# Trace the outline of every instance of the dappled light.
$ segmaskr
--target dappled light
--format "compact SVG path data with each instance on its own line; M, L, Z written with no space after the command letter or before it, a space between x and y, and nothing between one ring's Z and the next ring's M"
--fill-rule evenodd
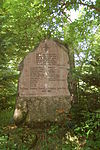
M100 0L46 0L26 0L0 0L0 150L100 150ZM42 47L38 47L40 43L47 40L55 41L55 44L49 44L45 42ZM39 48L39 53L37 52ZM34 52L35 54L33 59Z

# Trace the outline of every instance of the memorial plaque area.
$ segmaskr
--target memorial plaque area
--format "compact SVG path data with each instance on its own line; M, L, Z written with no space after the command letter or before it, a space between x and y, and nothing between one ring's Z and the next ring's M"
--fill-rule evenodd
M41 123L52 122L63 122L66 117L66 115L69 111L71 107L71 97L68 86L68 75L70 67L69 64L69 59L68 55L67 50L64 46L55 41L46 39L42 42L39 45L34 51L29 53L20 64L19 66L20 74L18 85L18 94L16 102L16 106L14 114L14 119L16 124L24 122L25 123L29 125L34 126L34 124Z
M19 81L19 96L21 97L25 97L44 96L68 96L69 94L67 79L69 67L68 61L69 63L69 61L67 53L65 52L63 48L56 44L56 42L52 41L47 41L42 43L41 43L37 49L33 52L29 53L29 55L25 57L23 67L24 65Z

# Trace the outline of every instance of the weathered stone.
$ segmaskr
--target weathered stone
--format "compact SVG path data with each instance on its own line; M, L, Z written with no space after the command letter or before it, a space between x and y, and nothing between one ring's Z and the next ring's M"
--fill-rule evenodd
M28 54L22 62L19 67L19 68L21 72L19 80L18 90L18 94L14 116L14 118L15 122L19 122L20 124L21 120L22 120L28 124L40 123L47 122L60 122L66 117L66 113L68 113L71 106L70 101L71 101L70 94L68 86L68 82L67 79L70 67L69 63L69 59L68 55L67 50L64 46L52 40L48 40L46 39L45 41L41 42L38 48L34 51Z

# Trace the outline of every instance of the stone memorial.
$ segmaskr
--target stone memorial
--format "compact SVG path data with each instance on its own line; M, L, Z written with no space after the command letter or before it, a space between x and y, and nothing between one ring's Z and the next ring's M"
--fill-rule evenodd
M20 64L19 66L20 74L18 85L18 94L16 102L16 105L14 113L14 119L16 123L17 124L21 123L32 124L50 122L59 122L63 121L66 115L69 111L71 106L71 99L70 92L68 86L68 74L70 69L69 58L67 50L63 45L59 43L54 41L54 40L47 39L43 41L42 41L36 49L28 54Z

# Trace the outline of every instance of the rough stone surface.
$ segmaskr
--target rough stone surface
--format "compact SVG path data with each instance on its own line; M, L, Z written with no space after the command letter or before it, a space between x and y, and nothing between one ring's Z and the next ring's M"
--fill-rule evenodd
M38 123L47 122L55 122L53 121L59 122L63 120L68 112L71 106L70 103L70 93L68 87L68 82L67 80L70 67L69 62L69 58L67 53L67 49L62 45L52 40L48 40L46 39L45 41L41 42L36 50L30 53L26 56L22 62L19 67L21 73L19 79L18 90L18 94L14 116L14 118L15 122L19 123L23 121L27 123L27 124L40 122Z

